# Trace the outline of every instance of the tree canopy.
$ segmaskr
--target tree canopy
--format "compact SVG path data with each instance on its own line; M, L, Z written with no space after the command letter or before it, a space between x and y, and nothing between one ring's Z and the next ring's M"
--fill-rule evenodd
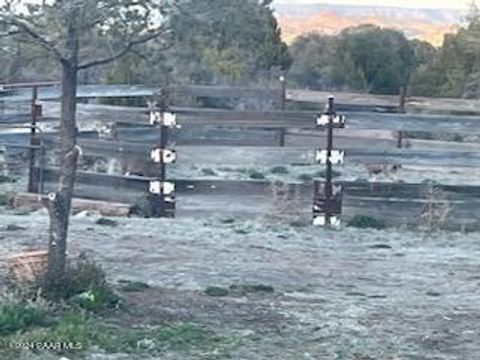
M446 35L442 47L432 53L428 61L418 68L412 79L412 93L425 96L438 96L472 98L478 98L480 94L480 13L477 7L473 4L467 20L468 24L456 33Z
M399 32L370 25L364 25L347 29L335 36L311 34L299 38L290 46L293 62L289 78L295 85L314 89L347 90L385 94L397 94L402 86L408 86L408 94L420 96L476 98L480 97L480 36L480 10L473 4L467 19L467 24L456 33L446 35L442 47L435 48L427 42L416 40L407 40L405 36Z
M271 0L142 0L138 1L122 0L48 1L27 6L23 0L8 0L2 8L0 19L0 81L55 80L61 76L58 60L68 55L64 52L67 27L60 14L71 14L79 26L79 82L140 83L156 85L168 83L227 84L266 83L277 80L279 75L287 72L290 85L315 89L355 91L397 95L401 87L407 86L411 95L460 97L471 98L480 96L480 12L473 4L465 26L456 33L446 35L443 47L435 48L426 42L408 39L400 32L371 25L363 25L346 29L337 35L331 36L315 33L299 37L289 47L282 41L280 28L274 15ZM157 38L159 25L163 28L162 36ZM12 9L21 10L12 18ZM144 44L145 39L151 37L153 41Z
M328 36L316 34L307 35L297 40L292 46L292 55L294 60L291 74L293 79L297 84L321 89L325 88L348 89L377 93L396 94L401 87L407 84L416 62L414 48L402 33L388 29L384 29L371 25L362 25L362 26L346 29L337 36Z
M271 1L245 0L173 0L165 7L164 18L169 27L168 49L160 54L154 41L142 50L149 55L141 57L133 55L109 71L109 81L132 79L136 81L140 79L149 82L162 83L166 81L180 83L212 84L225 83L236 84L269 79L288 69L291 63L287 45L282 41L280 29L271 7Z

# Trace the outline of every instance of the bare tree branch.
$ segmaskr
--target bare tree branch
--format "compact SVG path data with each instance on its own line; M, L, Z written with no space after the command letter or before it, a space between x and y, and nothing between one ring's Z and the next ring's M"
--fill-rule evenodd
M164 34L164 29L161 29L146 35L130 41L123 49L109 57L102 59L93 60L93 61L82 64L77 67L78 70L81 70L96 66L103 65L107 64L116 60L124 56L131 51L134 46L142 44L147 42Z
M25 33L30 38L36 41L36 43L53 55L56 59L60 61L64 61L65 59L58 48L39 33L32 28L27 24L13 17L8 17L2 16L0 18L0 22L13 27L17 29L10 32Z
M20 31L16 30L12 30L10 31L9 31L5 33L0 34L0 38L4 38L20 34Z

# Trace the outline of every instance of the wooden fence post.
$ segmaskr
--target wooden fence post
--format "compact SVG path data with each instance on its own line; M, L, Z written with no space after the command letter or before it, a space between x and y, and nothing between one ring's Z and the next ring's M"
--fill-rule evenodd
M285 110L286 106L287 88L287 84L286 77L285 75L281 75L279 79L279 80L281 84L281 91L280 108L281 110Z
M39 175L38 171L35 171L36 155L36 150L40 143L39 139L36 136L37 117L42 115L42 106L37 104L38 96L38 86L32 86L32 97L30 109L31 114L30 133L30 144L31 148L29 150L29 169L28 188L28 192L35 193L39 192Z
M397 147L398 149L402 149L403 147L403 130L402 132L401 130L397 132Z
M279 145L281 147L285 147L286 131L286 129L282 127L278 129Z
M405 113L406 111L406 104L407 90L407 86L405 85L400 88L399 107L399 112L401 113Z

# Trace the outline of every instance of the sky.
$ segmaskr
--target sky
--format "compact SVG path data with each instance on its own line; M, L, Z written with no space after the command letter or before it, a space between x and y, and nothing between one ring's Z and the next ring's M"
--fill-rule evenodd
M334 4L368 5L391 6L413 8L440 8L463 9L467 9L472 0L275 0L274 3L301 4L329 3Z

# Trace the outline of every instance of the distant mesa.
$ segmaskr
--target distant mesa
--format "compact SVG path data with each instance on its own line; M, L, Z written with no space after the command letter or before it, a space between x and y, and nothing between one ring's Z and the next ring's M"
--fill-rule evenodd
M279 4L275 6L277 17L282 28L283 36L286 42L290 43L298 36L312 32L318 32L326 34L336 34L348 27L364 24L370 24L397 29L404 32L408 38L427 41L436 46L441 46L445 34L457 31L465 19L466 15L465 11L446 9L411 9L375 6L354 6L323 4L301 5Z

